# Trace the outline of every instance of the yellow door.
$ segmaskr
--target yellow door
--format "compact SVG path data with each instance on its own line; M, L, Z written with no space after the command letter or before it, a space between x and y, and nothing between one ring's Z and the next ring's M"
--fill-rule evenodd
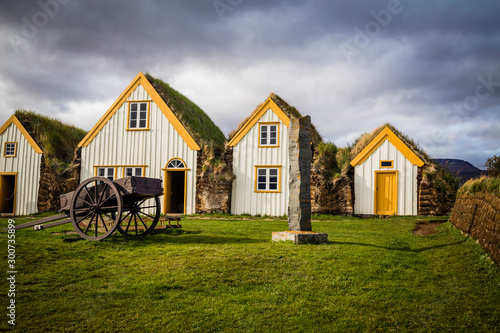
M397 197L398 191L397 176L397 172L375 172L375 215L395 215L397 212Z

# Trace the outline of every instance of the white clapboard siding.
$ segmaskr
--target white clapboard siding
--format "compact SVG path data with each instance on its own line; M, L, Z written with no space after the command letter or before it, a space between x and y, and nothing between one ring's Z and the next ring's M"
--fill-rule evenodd
M21 132L13 122L0 136L0 174L11 173L17 173L15 198L15 215L24 215L36 213L38 212L37 208L41 162L42 154L36 152ZM16 157L4 157L5 142L17 142L17 148Z
M381 171L398 170L398 200L397 215L417 215L417 195L418 191L417 184L417 180L418 166L412 164L389 140L385 140L362 164L355 167L355 201L354 210L356 214L374 214L375 176L375 171ZM394 160L394 168L389 169L385 168L380 168L380 160Z
M81 180L95 176L95 166L113 166L146 165L144 177L148 177L164 179L165 175L162 169L166 168L168 161L173 158L182 159L186 164L187 170L186 199L186 214L194 214L195 210L197 151L191 150L155 103L150 101L149 121L150 131L127 131L128 111L128 103L124 102L88 145L82 148L82 155ZM127 99L127 101L138 101L153 100L140 84ZM118 167L116 178L122 178L122 167ZM163 198L161 201L163 206Z
M281 216L286 215L288 210L288 183L289 179L288 174L289 165L288 150L288 128L271 109L268 109L258 121L256 125L252 127L233 149L233 171L236 177L233 182L231 212L233 214L245 214L258 215ZM277 166L281 165L281 180L280 178L281 189L281 193L255 193L255 165ZM279 140L280 146L277 148L259 148L259 129L258 122L279 122Z

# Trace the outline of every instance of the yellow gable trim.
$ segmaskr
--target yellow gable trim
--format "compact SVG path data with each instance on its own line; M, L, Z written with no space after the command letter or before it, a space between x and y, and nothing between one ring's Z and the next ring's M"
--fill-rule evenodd
M389 142L395 146L412 164L421 167L425 164L424 163L395 133L390 130L390 128L386 127L350 162L351 166L355 167L354 166L362 164L385 140L389 140Z
M242 139L267 111L270 108L286 126L289 127L290 118L283 112L271 98L268 98L264 104L257 110L235 135L232 139L228 144L233 147L237 145L241 139Z
M79 144L78 147L86 147L95 137L104 126L111 118L126 100L139 85L142 85L153 101L159 108L190 149L195 150L200 150L199 146L167 105L147 79L142 72L140 72L113 104L95 126L93 127Z
M35 151L37 153L41 154L43 153L41 149L27 131L17 118L13 114L0 129L0 135L4 133L5 130L12 124L14 124L22 134Z

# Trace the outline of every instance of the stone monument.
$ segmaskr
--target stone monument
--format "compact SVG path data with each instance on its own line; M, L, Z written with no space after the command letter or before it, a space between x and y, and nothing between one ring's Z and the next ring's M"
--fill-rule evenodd
M311 224L311 192L310 185L312 157L311 128L311 121L309 116L298 118L294 118L290 119L289 134L289 194L288 217L288 231L284 232L273 232L272 237L273 241L285 241L290 240L296 243L323 243L327 242L328 235L324 233L313 232Z

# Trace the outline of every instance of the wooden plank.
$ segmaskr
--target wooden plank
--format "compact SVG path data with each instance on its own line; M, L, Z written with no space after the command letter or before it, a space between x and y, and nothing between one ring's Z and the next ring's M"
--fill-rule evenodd
M46 229L52 227L58 226L64 224L71 223L71 219L66 219L64 220L58 221L45 224L39 224L40 227L35 230L37 230ZM38 226L38 225L35 225L34 228Z
M64 218L66 218L69 216L66 214L59 214L57 215L51 216L38 220L25 223L18 225L15 226L16 231L17 230L30 227L35 225L53 221ZM3 229L3 231L6 231L8 229Z

